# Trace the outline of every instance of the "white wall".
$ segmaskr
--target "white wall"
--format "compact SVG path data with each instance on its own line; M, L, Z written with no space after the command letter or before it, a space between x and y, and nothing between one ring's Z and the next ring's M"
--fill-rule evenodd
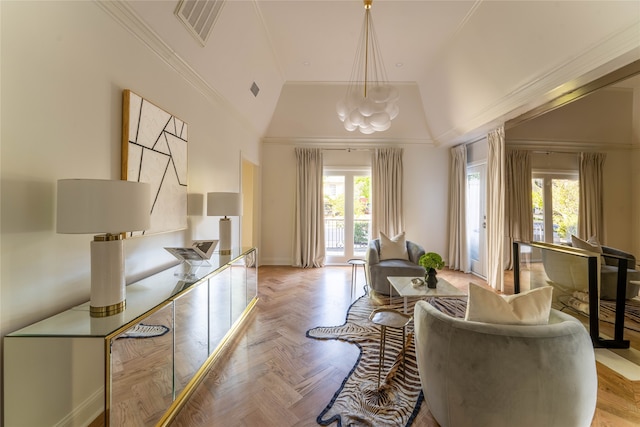
M433 251L439 253L448 264L448 209L450 150L446 148L439 148L422 145L405 145L403 161L404 171L403 181L404 191L403 195L405 219L405 227L407 238L421 244L427 252Z
M262 202L262 220L264 225L262 229L260 260L261 264L274 265L293 265L293 234L295 206L294 201L296 172L294 146L284 144L263 144L262 151L262 178L261 182Z
M203 94L175 68L171 67L94 2L1 2L2 59L1 68L1 213L0 332L2 336L21 327L88 300L90 279L89 246L92 236L57 234L55 228L56 180L64 178L120 179L121 91L129 88L189 123L188 192L202 195L209 191L239 191L241 153L254 164L259 164L259 136L235 113L227 110L225 104ZM189 217L189 230L125 240L126 271L129 282L176 262L162 247L186 243L193 238L218 238L217 218Z
M627 151L618 150L605 152L606 158L603 170L603 192L605 234L602 240L604 244L618 248L626 251L633 252L632 216L632 203L635 197L632 185L632 173L633 167L631 152Z
M631 134L631 120L633 100L632 91L627 89L602 89L569 104L507 130L506 136L508 141L546 141L555 146L560 145L560 149L564 148L569 144L579 144L587 148L593 145L624 146L629 149Z
M401 143L408 142L432 143L424 112L418 86L412 83L393 83L399 93L398 105L400 109L398 116L393 120L391 128L381 134L363 135L358 132L348 132L339 120L336 111L336 103L345 96L347 85L338 83L312 83L288 82L283 85L266 137L269 142L281 140L294 141L304 140L321 141L352 140Z
M447 221L449 150L445 148L436 148L426 144L407 144L398 146L403 148L403 162L404 170L403 183L404 189L403 193L406 235L408 239L422 244L426 250L439 252L445 259L448 251L447 240ZM261 244L261 263L271 265L291 265L293 261L293 232L295 189L295 156L293 144L279 143L268 143L263 145L262 188L262 210L263 228ZM370 165L370 152L355 151L351 152L330 150L324 155L325 164L351 166Z

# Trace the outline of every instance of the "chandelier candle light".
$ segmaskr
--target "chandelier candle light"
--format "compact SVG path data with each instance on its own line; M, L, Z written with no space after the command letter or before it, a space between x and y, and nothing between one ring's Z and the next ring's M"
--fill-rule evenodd
M397 89L387 83L385 68L379 50L371 16L372 0L364 0L365 15L362 30L346 95L337 104L337 113L346 130L353 131L357 129L364 134L371 134L377 131L384 131L390 128L391 122L399 113L397 102L399 97ZM358 80L358 74L364 69L363 80Z

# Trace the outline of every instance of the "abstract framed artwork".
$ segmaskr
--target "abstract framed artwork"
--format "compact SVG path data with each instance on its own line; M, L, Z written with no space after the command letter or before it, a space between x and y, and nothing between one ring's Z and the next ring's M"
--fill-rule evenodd
M188 124L129 90L123 90L122 166L121 179L131 181L146 182L151 185L151 224L149 229L139 232L127 233L128 236L154 234L187 228L187 160Z

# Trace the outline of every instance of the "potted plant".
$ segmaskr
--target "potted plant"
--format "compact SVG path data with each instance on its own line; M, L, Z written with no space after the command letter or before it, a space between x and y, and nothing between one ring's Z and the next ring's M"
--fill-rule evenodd
M434 252L429 252L422 255L419 259L418 264L425 268L426 272L425 279L429 288L436 288L437 281L436 274L437 274L436 270L444 267L444 262L441 256Z

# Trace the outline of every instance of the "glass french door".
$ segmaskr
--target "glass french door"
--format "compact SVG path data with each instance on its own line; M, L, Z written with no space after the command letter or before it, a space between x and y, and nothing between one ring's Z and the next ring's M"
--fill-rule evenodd
M579 202L579 184L577 172L571 171L569 172L534 172L532 179L533 232L535 241L540 241L559 244L571 242L571 234L577 234Z
M326 264L341 264L352 258L364 258L370 235L371 214L370 210L371 195L370 191L371 187L370 170L365 169L334 170L326 168L323 179L324 205L325 246Z
M471 272L481 277L486 277L486 273L485 269L486 263L485 259L486 255L486 163L467 167L467 211L466 215L469 258L470 262Z

